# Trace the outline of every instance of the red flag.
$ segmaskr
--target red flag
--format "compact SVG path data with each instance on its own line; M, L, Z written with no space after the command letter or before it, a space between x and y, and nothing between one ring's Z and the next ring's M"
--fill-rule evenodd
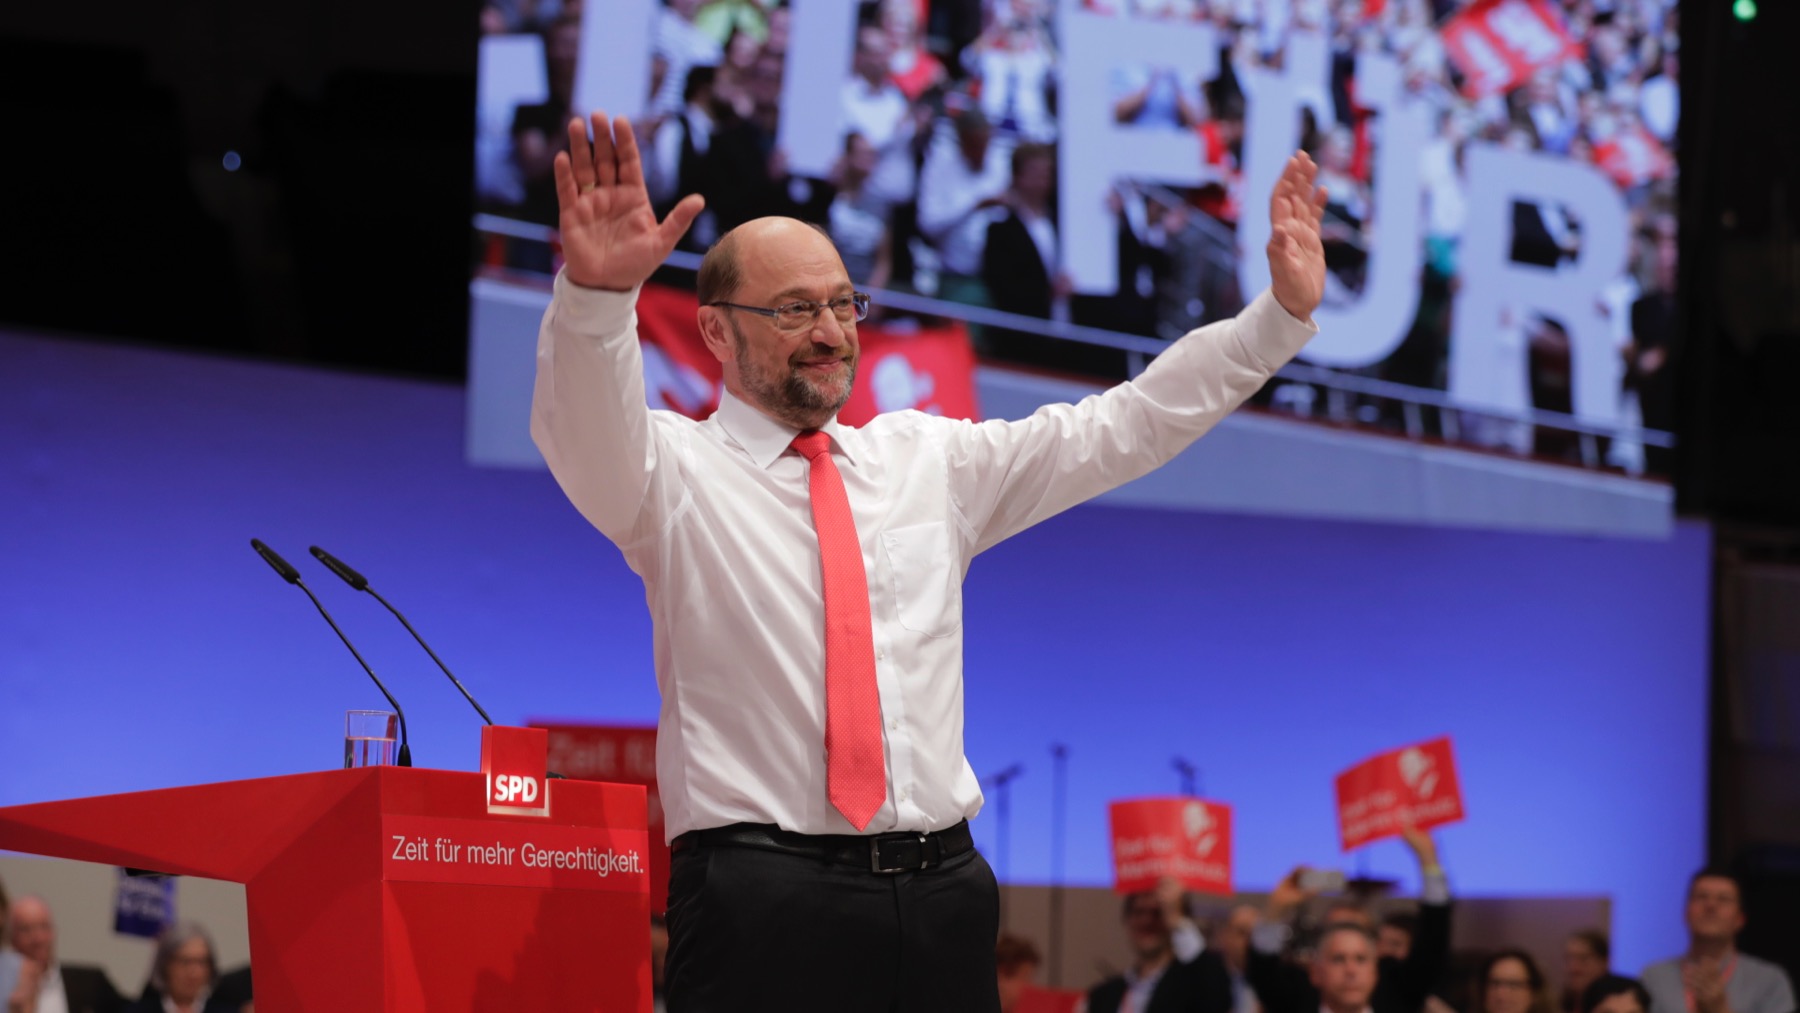
M1445 737L1379 754L1339 774L1335 782L1342 849L1348 851L1368 842L1400 834L1408 825L1422 830L1464 819L1464 809L1450 739Z
M1188 797L1165 797L1117 801L1109 805L1115 872L1115 892L1126 894L1152 889L1163 876L1174 876L1191 890L1231 896L1231 808L1223 803Z
M1529 79L1537 69L1584 55L1582 43L1570 37L1556 13L1542 0L1479 0L1453 17L1442 29L1441 38L1450 56L1465 78L1464 91L1469 97L1478 98L1507 92Z

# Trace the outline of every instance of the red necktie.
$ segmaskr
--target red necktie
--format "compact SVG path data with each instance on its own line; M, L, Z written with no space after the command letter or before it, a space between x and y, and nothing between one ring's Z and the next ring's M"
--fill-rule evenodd
M791 446L810 460L809 486L812 510L821 553L825 626L828 792L831 803L859 832L865 828L886 800L886 782L868 586L860 544L842 478L828 451L830 438L822 432L808 429L795 437Z

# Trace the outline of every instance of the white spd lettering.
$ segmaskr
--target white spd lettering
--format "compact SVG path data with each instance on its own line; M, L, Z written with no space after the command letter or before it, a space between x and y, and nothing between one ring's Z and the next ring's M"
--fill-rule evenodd
M494 802L504 803L516 801L527 803L535 802L539 795L539 784L536 778L517 775L496 775L493 780L494 786Z

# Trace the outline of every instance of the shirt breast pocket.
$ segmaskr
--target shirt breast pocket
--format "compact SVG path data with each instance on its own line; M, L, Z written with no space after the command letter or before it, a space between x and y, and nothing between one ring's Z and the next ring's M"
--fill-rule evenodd
M938 521L906 526L887 531L882 536L895 596L899 623L908 630L932 637L945 637L954 634L961 624L960 569L952 553L948 524Z

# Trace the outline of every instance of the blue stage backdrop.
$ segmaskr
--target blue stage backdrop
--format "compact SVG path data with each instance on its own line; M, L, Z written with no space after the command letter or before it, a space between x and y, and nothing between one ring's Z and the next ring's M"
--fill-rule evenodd
M1174 755L1199 764L1205 793L1236 805L1240 884L1264 888L1296 861L1409 873L1393 843L1347 859L1336 854L1331 775L1371 752L1440 734L1454 735L1471 819L1440 834L1457 888L1479 894L1608 893L1616 899L1617 957L1627 970L1679 947L1683 879L1702 858L1708 535L1690 524L1662 543L1085 508L1046 523L979 559L967 584L968 753L979 774L1023 763L1012 797L1012 854L994 857L1020 883L1049 879L1050 743L1070 747L1068 880L1099 885L1109 875L1104 804L1111 798L1175 790ZM390 617L306 556L316 542L363 570L423 631L501 722L543 717L649 723L658 710L641 585L542 472L475 471L464 464L461 389L70 342L0 337L0 744L0 804L323 769L340 762L343 710L382 702L306 601L253 555L247 540L258 535L298 565L409 709L418 763L471 770L477 764L477 719ZM984 847L995 843L992 809L976 823Z

